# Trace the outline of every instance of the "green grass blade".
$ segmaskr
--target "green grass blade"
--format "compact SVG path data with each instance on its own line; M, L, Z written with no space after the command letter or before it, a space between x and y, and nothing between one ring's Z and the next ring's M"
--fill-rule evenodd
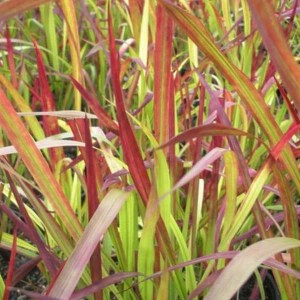
M269 177L271 170L271 161L269 158L264 164L261 169L256 176L247 192L243 201L236 213L234 220L226 235L222 240L219 246L219 251L222 251L228 248L228 244L233 238L237 233L240 228L244 223L255 203L266 181Z
M225 234L230 228L235 219L237 203L237 190L238 168L238 164L237 159L233 151L229 151L224 154L225 169L226 197L226 206L223 221L223 234ZM228 245L231 243L228 241Z
M2 277L0 274L0 298L3 299L4 292L5 288L5 285Z
M155 252L155 231L157 222L159 218L159 205L156 194L151 192L147 208L144 221L144 225L141 236L138 252L138 271L147 276L154 272ZM139 285L140 292L143 299L153 299L154 285L152 281L147 280L140 284Z

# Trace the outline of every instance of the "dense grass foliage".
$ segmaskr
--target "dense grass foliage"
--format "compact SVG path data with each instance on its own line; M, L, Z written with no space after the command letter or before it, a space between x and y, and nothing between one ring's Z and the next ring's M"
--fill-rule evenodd
M10 252L7 270L0 275L0 299L9 299L12 292L38 299L166 299L231 299L254 273L256 283L248 290L247 299L266 299L265 276L270 275L282 299L300 299L300 266L299 197L300 193L299 150L300 69L299 65L300 43L299 1L218 0L173 2L166 0L95 1L89 0L32 1L9 0L0 2L0 175L0 248ZM48 284L42 289L15 288L35 266ZM26 262L16 269L21 256Z

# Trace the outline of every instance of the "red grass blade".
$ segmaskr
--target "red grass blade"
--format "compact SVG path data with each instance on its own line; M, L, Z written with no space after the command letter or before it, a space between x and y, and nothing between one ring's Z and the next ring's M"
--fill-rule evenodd
M300 120L293 106L284 89L280 83L278 81L274 75L274 79L278 88L278 89L286 104L288 108L289 112L293 118L295 120L293 121L300 125Z
M25 220L30 232L30 236L29 236L31 240L37 247L39 251L40 255L49 271L49 272L53 277L56 273L58 268L58 261L55 256L48 251L43 241L36 230L32 221L29 215L28 214L24 204L10 175L7 171L6 175L12 191L18 204L20 212L22 213L22 216Z
M97 190L97 186L95 168L97 164L96 163L93 148L90 130L89 123L87 117L84 121L85 137L86 149L85 147L86 153L85 159L86 167L87 185L88 201L89 219L91 219L97 209L99 205L98 195ZM92 283L102 280L102 271L101 252L101 248L99 242L92 255L90 260L90 264ZM101 300L103 297L102 290L95 291L94 296L96 300Z
M12 286L16 285L19 282L30 272L36 267L39 262L41 262L41 258L40 256L36 256L36 257L24 263L14 271L12 283Z
M108 11L108 22L109 40L110 52L111 74L113 88L115 96L116 103L117 117L119 122L120 132L120 138L126 162L135 185L141 197L146 204L150 193L150 188L151 184L138 146L133 132L126 114L123 97L122 90L119 78L120 78L120 67L118 59L118 54L116 50L116 46L114 38L111 15L109 6Z
M157 21L156 28L155 51L154 78L154 126L156 138L159 143L166 142L169 138L169 126L165 126L169 123L169 115L170 101L171 75L172 77L171 68L172 50L173 28L173 24L172 20L163 7L159 4L156 9Z
M100 105L98 101L90 95L84 87L76 80L72 77L70 77L72 81L73 84L80 93L83 98L84 98L88 105L91 109L97 116L100 124L104 126L113 132L117 134L118 134L119 130L118 126L113 120Z
M7 44L8 62L11 76L11 80L13 85L15 89L18 89L18 81L17 81L15 65L14 60L13 46L10 38L10 34L9 29L7 24L6 29L6 36Z
M14 269L15 263L16 254L17 240L17 227L15 227L13 233L13 241L12 246L10 259L8 269L7 275L5 283L5 289L4 293L3 300L9 300L9 291L8 287L10 286L12 282Z
M191 128L179 134L160 146L158 149L168 146L173 145L179 142L189 141L189 140L200 137L207 136L249 136L255 138L255 137L248 133L238 129L236 129L232 127L220 124L212 123L214 124L203 125Z
M87 287L77 291L72 295L72 300L78 300L82 299L92 293L94 293L99 290L109 286L110 285L115 284L125 279L133 277L136 277L140 274L136 272L130 272L126 273L122 272L120 273L114 274L104 278L101 280Z
M284 148L289 142L290 140L294 135L300 128L300 124L297 124L293 123L288 130L282 137L280 141L275 145L271 151L271 154L274 158L276 161L279 157L281 152Z
M36 54L39 79L40 94L41 96L40 98L43 111L55 111L56 109L54 100L48 82L46 72L41 53L35 40L33 38L33 42ZM60 133L60 130L56 116L43 116L43 126L46 136L50 136L55 135ZM49 150L50 157L50 161L53 171L57 163L63 158L64 154L62 148L55 148Z

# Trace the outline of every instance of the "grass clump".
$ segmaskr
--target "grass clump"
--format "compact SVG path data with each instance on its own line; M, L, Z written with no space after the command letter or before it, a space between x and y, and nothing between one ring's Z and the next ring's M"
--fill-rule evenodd
M300 82L299 53L299 22L297 1L208 1L172 3L166 0L117 2L77 1L29 1L9 0L0 3L1 38L0 111L0 134L1 211L0 247L9 251L7 270L0 276L0 296L7 300L18 284L33 267L37 267L46 285L43 292L22 287L19 292L30 298L69 299L194 299L231 299L242 287L254 273L257 279L244 297L268 299L266 282L271 282L282 299L298 299L300 294L299 275L300 263L298 214L298 200L300 188L298 137L300 100L299 95ZM16 267L19 255L27 257L21 273Z

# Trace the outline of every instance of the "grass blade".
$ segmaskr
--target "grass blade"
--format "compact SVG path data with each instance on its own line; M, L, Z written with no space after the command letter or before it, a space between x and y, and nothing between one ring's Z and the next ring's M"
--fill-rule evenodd
M82 229L72 209L61 188L51 172L47 163L35 144L27 130L16 113L13 107L0 88L0 124L9 139L14 146L38 185L45 198L47 198L55 210L58 216L63 220L66 227L72 237L76 240L79 238ZM14 126L10 126L13 122Z
M110 52L110 56L112 79L112 83L116 101L117 116L119 123L120 134L120 138L126 162L135 185L145 204L147 203L150 191L150 181L138 146L135 137L128 119L126 114L123 97L122 89L119 78L120 78L120 67L118 59L118 55L116 49L112 25L112 20L109 7L108 12L108 21Z
M67 25L69 47L71 56L72 70L72 77L76 79L79 82L83 84L83 78L81 61L80 56L80 39L79 35L78 26L74 4L73 0L59 0L58 3L64 15L65 20ZM75 89L74 96L74 110L81 110L81 97L79 91Z
M55 111L56 109L54 100L49 85L47 78L46 71L43 61L42 55L35 40L33 42L36 54L38 71L39 77L40 96L42 108L43 111ZM52 116L43 116L43 125L46 136L50 136L55 135L60 133L58 122L56 117ZM58 162L63 159L63 151L60 147L55 149L50 149L49 153L50 155L50 162L54 171L55 167Z
M82 299L92 293L109 286L109 285L116 284L123 280L133 277L137 277L139 274L136 272L128 272L124 273L120 272L121 273L114 274L104 278L100 281L92 285L77 291L73 294L71 299L74 300L78 300Z
M7 45L8 61L11 77L11 81L14 87L14 88L18 89L18 84L17 80L15 64L14 62L13 45L11 41L10 34L10 32L8 26L6 26L6 35Z
M266 134L272 146L278 143L281 138L282 134L263 98L259 91L258 92L253 84L236 66L232 64L224 54L220 50L215 43L211 35L199 19L181 8L166 0L160 0L159 2L163 5L173 18L203 52L215 65L241 97L247 107ZM293 179L300 193L300 175L294 158L291 150L287 145L283 150L280 157L290 175Z
M165 126L171 122L169 122L169 114L170 102L173 99L170 99L171 78L172 75L171 70L172 48L173 30L172 20L161 5L158 5L156 10L157 20L156 28L155 49L154 79L154 127L157 141L160 143L167 141L169 138L169 126Z
M99 204L98 194L97 190L98 182L96 174L96 168L97 164L93 148L89 122L87 118L84 121L84 133L86 146L85 150L86 150L85 160L86 166L87 187L88 199L88 204L89 218L90 220L96 211ZM102 271L101 252L101 248L100 244L97 244L93 253L90 260L90 264L92 283L102 280ZM97 291L94 296L96 300L102 300L103 296L101 291Z
M260 264L273 255L279 252L300 246L300 241L292 238L271 238L255 243L239 253L227 266L215 282L204 299L207 300L229 300L238 290L257 268ZM193 295L194 297L198 295Z
M57 278L49 293L49 296L61 299L69 299L77 285L81 275L91 256L96 246L102 238L102 236L115 218L129 194L126 192L118 190L111 190L104 198L101 202L77 244L73 252L67 261Z
M106 112L101 106L97 100L93 98L81 84L76 80L72 77L71 76L72 83L81 94L82 96L86 101L88 105L98 118L100 124L106 127L111 130L115 133L118 134L119 129L118 126Z
M246 132L243 131L232 127L220 124L214 123L213 124L203 125L198 126L187 130L170 139L169 141L161 145L158 149L168 146L173 145L176 143L187 141L198 137L209 136L243 136L247 135L248 136L252 136Z
M35 8L42 4L49 2L51 1L49 0L32 0L28 1L16 0L10 0L8 1L2 1L0 4L0 20L2 21L21 13L27 10Z
M299 91L300 85L300 68L293 56L282 28L275 14L275 13L272 1L247 0L253 17L256 22L256 25L262 37L264 43L270 55L273 64L275 65L288 92L291 96L298 111L300 111L300 95Z
M13 277L13 273L15 266L16 255L17 243L17 227L15 227L14 230L13 237L13 241L11 254L10 258L9 263L6 280L5 283L5 289L4 293L3 300L9 300L9 291L8 287L11 285Z
M0 75L0 82L7 90L12 97L14 103L17 107L19 111L23 113L23 112L32 113L31 107L27 105L26 101L19 93L11 83L1 74ZM25 118L28 125L34 137L38 140L42 139L46 136L45 135L41 126L35 116L30 118L26 116Z

